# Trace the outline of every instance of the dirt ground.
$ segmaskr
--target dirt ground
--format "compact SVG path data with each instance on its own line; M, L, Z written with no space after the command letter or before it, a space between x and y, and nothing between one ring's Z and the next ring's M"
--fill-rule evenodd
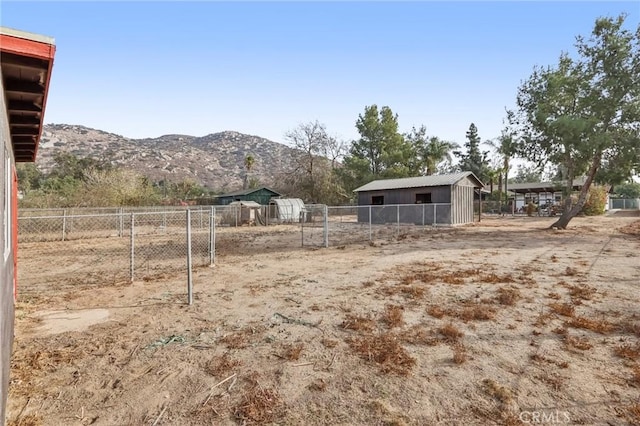
M29 282L20 283L24 292L18 302L8 412L10 425L74 425L335 424L391 425L640 424L640 221L638 217L575 218L567 231L546 230L555 218L483 218L482 223L451 229L435 229L386 241L345 245L326 249L267 250L251 255L219 255L216 266L199 268L194 275L194 305L187 306L185 276L130 283L111 280L102 287L94 283L48 289L46 296L29 293ZM60 257L43 257L34 244L20 250L21 264L39 268L39 274L59 274Z

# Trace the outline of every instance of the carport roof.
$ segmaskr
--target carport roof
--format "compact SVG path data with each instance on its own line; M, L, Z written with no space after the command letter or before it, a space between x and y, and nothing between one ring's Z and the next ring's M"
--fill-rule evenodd
M508 191L514 193L529 193L552 192L562 191L567 181L558 181L556 182L539 182L517 183L511 183L507 185ZM573 180L573 189L579 190L585 182L586 178L582 177Z
M381 190L400 189L422 187L429 187L453 185L463 179L468 177L475 181L477 188L482 188L483 184L472 172L468 171L450 174L435 175L405 178L377 180L368 183L354 190L354 192L374 191Z
M0 26L0 59L8 122L15 162L28 162L35 161L38 145L44 122L44 115L55 51L55 44L54 39L49 37L8 28Z

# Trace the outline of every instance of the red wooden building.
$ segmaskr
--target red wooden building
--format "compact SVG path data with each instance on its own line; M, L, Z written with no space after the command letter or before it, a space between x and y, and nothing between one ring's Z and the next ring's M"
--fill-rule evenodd
M35 161L43 125L44 114L55 50L54 40L49 37L6 28L0 26L0 93L0 128L2 144L0 148L0 180L4 197L0 209L2 224L2 257L0 263L0 423L4 425L9 379L9 371L14 332L14 308L17 291L17 178L15 162L31 162Z

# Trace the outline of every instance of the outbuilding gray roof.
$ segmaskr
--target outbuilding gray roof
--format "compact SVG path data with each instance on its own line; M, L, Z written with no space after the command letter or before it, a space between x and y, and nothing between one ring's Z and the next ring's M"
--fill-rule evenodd
M405 178L377 180L368 183L354 190L354 192L358 192L384 190L423 187L429 187L453 185L465 178L469 177L477 183L476 187L483 187L483 183L470 171L450 174L435 175Z

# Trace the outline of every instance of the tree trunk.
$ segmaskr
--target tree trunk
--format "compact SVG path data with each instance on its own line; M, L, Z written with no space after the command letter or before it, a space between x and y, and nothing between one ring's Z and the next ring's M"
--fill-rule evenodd
M503 203L503 195L502 197L503 189L503 175L501 171L498 176L498 187L499 207L499 213L501 214L503 213L502 209Z
M565 229L569 223L582 209L587 200L588 193L596 173L600 165L602 154L598 153L594 158L588 172L588 174L585 182L582 186L576 205L567 204L560 218L550 226L550 228ZM567 177L568 181L567 184L570 189L573 185L573 172L569 172Z

